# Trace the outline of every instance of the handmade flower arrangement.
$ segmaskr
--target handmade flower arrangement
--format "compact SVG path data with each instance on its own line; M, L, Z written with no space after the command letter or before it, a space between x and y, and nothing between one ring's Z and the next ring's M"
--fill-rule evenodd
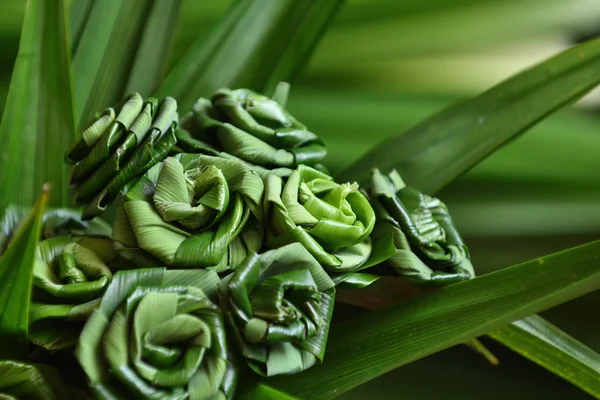
M71 165L71 193L73 204L83 207L82 216L67 210L49 212L36 254L30 314L30 341L42 352L60 352L75 356L87 383L61 388L101 399L233 399L238 378L246 370L266 377L300 373L326 360L329 327L334 310L336 286L360 288L376 281L383 271L391 271L413 283L440 286L474 277L467 249L442 202L406 186L395 170L385 175L374 169L370 187L360 188L356 182L336 182L323 166L326 144L284 108L288 86L282 83L271 98L246 89L220 89L209 99L201 98L180 121L175 98L145 99L134 93L121 104L97 114L65 156ZM3 221L0 248L6 248L25 213L14 209ZM112 232L96 218L112 206L116 213ZM37 365L0 363L0 371L30 368L43 380Z

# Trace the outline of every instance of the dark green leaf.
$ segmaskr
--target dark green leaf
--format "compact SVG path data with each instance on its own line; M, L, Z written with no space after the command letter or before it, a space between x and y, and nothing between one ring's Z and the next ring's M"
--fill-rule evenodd
M406 132L384 141L339 175L342 180L356 179L360 182L368 181L370 168L376 166L385 171L396 168L408 184L427 193L435 192L473 167L503 145L516 137L559 108L578 99L600 83L600 38L570 49L538 65L515 76L475 98L461 102L413 127Z
M143 96L149 96L157 89L163 77L169 47L182 0L154 0L152 8L149 12L144 25L144 29L137 50L136 57L132 66L125 93L138 92Z
M511 323L505 327L488 335L492 337L525 357L555 373L584 390L597 395L598 382L600 382L600 355L539 316L535 315ZM385 277L375 284L358 292L354 290L338 290L337 301L373 310L382 309L397 302L405 300L423 293L423 287L416 287L408 284L402 280ZM474 349L481 353L493 363L497 363L493 356L485 348L479 349ZM480 344L470 342L465 343L472 347Z
M32 206L43 183L48 182L54 187L49 204L55 206L64 206L68 204L67 189L67 169L62 160L61 154L75 136L74 130L69 65L69 56L66 33L64 6L64 0L41 1L32 0L28 2L21 38L19 50L0 127L0 140L3 144L0 151L0 210L4 210L8 204Z
M297 398L287 394L272 387L259 383L247 380L240 383L241 387L236 395L236 399L241 400L253 400L257 399L266 400L298 400Z
M278 82L289 80L305 63L332 17L343 0L304 1L286 0L271 0L263 1L241 0L236 3L207 38L200 38L191 47L179 63L174 67L158 90L158 96L172 96L178 99L182 110L188 110L198 98L210 96L215 90L224 87L236 88L245 87L259 91L272 90Z
M331 398L392 369L496 329L513 321L600 288L600 241L538 259L464 282L443 288L436 292L420 296L405 303L395 304L382 310L376 311L333 327L330 334L330 343L324 363L298 376L272 379L268 384L281 388L293 395L304 398Z
M593 350L542 318L538 316L532 316L515 322L500 330L489 333L491 337L515 351L591 394L596 398L600 398L600 355Z
M73 61L74 87L74 104L77 126L81 129L95 113L121 100L128 90L140 92L146 97L153 90L159 82L167 59L166 46L170 41L181 1L161 0L157 1L143 0L130 1L106 0L94 2L85 23Z
M2 344L0 348L0 359L20 359L26 354L27 344L27 336L29 320L29 311L35 255L42 227L42 218L50 195L48 186L44 185L42 194L27 220L21 227L6 251L0 259L0 340Z

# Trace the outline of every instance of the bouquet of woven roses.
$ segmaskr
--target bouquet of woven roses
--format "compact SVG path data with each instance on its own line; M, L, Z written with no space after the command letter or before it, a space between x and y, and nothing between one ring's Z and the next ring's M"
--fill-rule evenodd
M202 98L181 118L175 98L144 98L135 93L95 116L64 156L70 167L71 201L82 210L48 210L37 223L42 227L35 254L31 288L32 302L27 319L32 363L0 360L0 395L26 398L173 399L233 399L240 376L295 375L326 361L328 331L335 308L336 288L359 291L389 273L417 285L441 286L474 277L467 249L442 202L405 185L398 173L373 170L371 186L362 188L355 182L336 182L326 171L326 144L285 109L288 86L282 82L271 97L245 89L220 89L210 99ZM15 208L5 214L0 239L0 251L11 252L11 243L29 222L27 210ZM63 363L77 366L82 378L58 384L51 374L58 376Z

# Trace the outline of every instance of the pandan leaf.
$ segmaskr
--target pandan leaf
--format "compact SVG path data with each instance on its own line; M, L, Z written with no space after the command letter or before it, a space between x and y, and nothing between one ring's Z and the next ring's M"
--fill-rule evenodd
M3 144L0 151L0 211L4 211L9 204L32 206L42 185L47 182L54 186L49 205L56 207L68 206L67 187L67 168L61 161L60 155L75 136L72 103L69 57L66 34L64 0L35 1L31 0L27 4L18 53L0 126L0 140Z
M272 90L281 81L287 81L303 67L323 33L343 1L339 0L309 1L281 0L270 0L258 2L250 0L236 1L226 15L206 38L200 38L195 42L167 76L157 92L157 96L172 96L178 99L182 110L189 110L197 99L202 96L209 96L218 89L224 87L234 88L245 87L255 90Z
M29 321L29 306L31 297L33 273L35 261L35 255L41 231L43 214L50 197L49 186L45 185L40 198L27 219L16 234L10 245L0 259L0 340L3 344L0 348L0 359L21 359L27 354L27 340Z
M558 55L512 77L480 95L456 104L414 126L404 133L385 140L338 175L339 179L347 180L354 179L364 183L368 181L370 168L377 167L384 172L396 168L408 185L427 193L434 193L476 165L506 143L515 138L556 110L580 98L600 83L600 75L597 71L600 66L600 39L595 39L569 49Z

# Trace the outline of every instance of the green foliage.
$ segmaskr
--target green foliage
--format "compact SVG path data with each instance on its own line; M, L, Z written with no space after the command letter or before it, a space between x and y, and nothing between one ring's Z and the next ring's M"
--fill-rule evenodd
M74 91L74 105L77 125L80 132L97 111L117 103L130 91L140 92L144 96L150 96L162 77L167 59L167 46L170 42L181 0L146 0L132 1L108 0L93 2L89 11L78 13L77 21L73 16L74 32L80 32L78 37L73 37L77 46L73 59ZM76 5L76 9L84 5ZM81 30L76 28L82 24Z
M328 24L343 0L306 1L284 0L269 0L261 1L243 0L236 2L226 15L206 38L199 38L190 48L169 74L157 92L157 96L172 96L177 98L183 110L190 109L199 96L209 96L218 89L225 87L234 88L244 87L261 91L270 91L281 81L286 81L304 65Z
M24 20L18 54L0 126L0 140L3 144L0 151L0 210L4 211L9 204L32 206L42 185L47 182L54 185L50 200L50 206L68 206L67 189L67 170L61 159L60 154L75 137L74 130L68 46L67 45L64 0L30 1Z
M0 356L3 360L10 359L23 359L27 352L27 337L29 325L29 306L31 297L33 273L37 246L41 231L43 214L47 205L50 195L48 186L44 186L41 196L28 218L19 229L6 251L0 259L0 339L3 344L0 349Z
M491 332L490 336L501 343L546 368L584 390L596 398L600 397L600 355L539 316L533 316L517 321L498 331Z
M0 150L0 211L12 202L30 206L41 183L50 180L55 186L52 204L66 205L67 176L58 156L73 137L73 108L80 128L99 110L118 101L131 90L149 96L153 91L178 97L187 113L199 96L208 96L222 86L271 91L277 82L297 76L342 1L239 0L207 38L200 34L223 4L196 5L176 0L144 0L127 2L75 0L70 2L70 30L65 30L63 1L53 0L46 4L29 1L17 63L0 131L4 151ZM550 271L533 269L534 263L458 285L334 327L334 350L314 373L278 382L291 382L291 393L307 392L318 398L340 393L389 369L461 341L516 318L597 287L597 277L591 270L598 243L544 260ZM597 231L597 154L593 151L597 126L572 115L553 126L553 135L529 136L506 151L502 151L447 190L460 230L474 235L562 232ZM598 41L585 44L518 76L475 99L457 105L376 148L348 173L348 179L368 175L372 166L397 167L410 184L428 192L437 191L555 109L579 97L596 83L599 46ZM309 77L328 86L387 85L387 58L484 43L506 32L506 24L487 24L501 6L520 11L509 36L522 38L524 32L539 32L540 24L522 24L541 1L472 0L436 1L426 7L420 2L353 0L318 54ZM129 215L125 204L120 204L116 237L123 259L164 266L162 259L192 260L196 246L204 249L210 265L236 263L248 253L256 253L261 239L252 235L235 242L245 223L223 225L228 232L197 234L198 225L219 225L227 205L226 192L236 193L233 180L211 175L219 183L206 195L203 179L196 182L194 195L186 192L186 179L156 190L160 168L155 168L127 200L145 202L152 212ZM446 101L425 101L427 110L411 104L407 118L393 94L378 104L362 92L360 100L346 93L324 99L321 92L308 93L298 115L318 115L316 129L333 144L332 170L338 170L374 143L418 115L423 116ZM242 115L251 102L220 90L207 109L195 106L193 116L216 126L219 145L247 162L269 168L284 166L287 178L297 163L271 143L276 118L266 118L261 109ZM497 340L597 396L598 354L536 316L491 333ZM311 230L314 220L302 220L302 207L315 214L305 201L323 188L304 181L284 194L275 192L268 217L271 238L299 227ZM29 275L29 254L18 259L15 248L24 248L23 230L33 229L31 219L4 218L0 238L0 273ZM144 168L120 168L119 161L91 176L87 201L96 197L113 178L120 182L110 188L112 196L165 155L149 145L131 161ZM99 372L96 389L121 381L126 386L135 381L107 376L107 363L114 370L126 369L118 352L111 352L105 361L96 354L83 360L86 371ZM168 54L179 56L170 43L174 31L191 32L195 42L162 83ZM177 149L216 155L212 146L173 126L170 137L179 139ZM287 120L298 140L293 146L309 145L305 153L321 160L325 150L320 139L307 144L307 128ZM55 308L37 302L28 311L38 319L71 317L72 304ZM11 318L18 344L25 342L28 295L14 297L22 313ZM57 294L71 292L42 273L53 269L53 247L43 268L38 268L38 283ZM242 390L240 397L290 398L287 394L260 383ZM39 216L35 221L53 236L79 220ZM362 263L371 250L368 240L340 257L354 266ZM231 394L221 361L212 371L210 388ZM375 282L377 275L347 273L343 282L357 288ZM198 380L189 385L158 380L178 387L173 396L197 396ZM123 326L115 327L104 341L126 350L136 346L122 345ZM357 206L341 195L326 203L342 213ZM171 248L152 255L153 244L164 237L158 230L171 233ZM70 98L68 32L70 36L75 81L73 105ZM318 247L335 231L331 226L316 239L305 241ZM147 329L155 316L147 308L138 312ZM458 14L479 22L463 27L450 16ZM98 351L98 339L89 327L86 344ZM33 330L29 339L50 338L54 333ZM264 103L285 103L279 91ZM340 252L330 242L321 257ZM252 215L260 220L263 216L256 198ZM165 279L165 286L199 283ZM172 244L190 238L187 251ZM577 148L575 136L587 142L588 149ZM543 0L556 13L558 0ZM462 320L456 329L448 326L448 320ZM391 360L390 349L398 349L400 356ZM164 395L153 386L146 394ZM70 272L78 274L77 266L67 262ZM200 16L178 10L204 11ZM369 77L352 82L367 70ZM288 198L296 191L298 204ZM130 340L140 342L137 330ZM38 382L34 372L27 383ZM445 336L435 336L440 325ZM325 392L314 386L323 381ZM374 346L363 338L375 337ZM474 195L473 188L487 193ZM249 216L246 206L241 219ZM253 339L261 329L249 333ZM11 277L1 283L11 285Z
M475 98L461 102L426 120L402 134L389 139L379 145L339 175L340 179L355 179L362 183L368 181L368 169L376 166L383 170L396 169L410 185L427 193L435 192L475 166L495 150L524 132L533 125L559 108L578 99L600 83L600 76L595 73L600 63L600 38L573 48L513 77ZM526 105L527 113L519 112ZM394 157L389 157L390 152L394 152Z

